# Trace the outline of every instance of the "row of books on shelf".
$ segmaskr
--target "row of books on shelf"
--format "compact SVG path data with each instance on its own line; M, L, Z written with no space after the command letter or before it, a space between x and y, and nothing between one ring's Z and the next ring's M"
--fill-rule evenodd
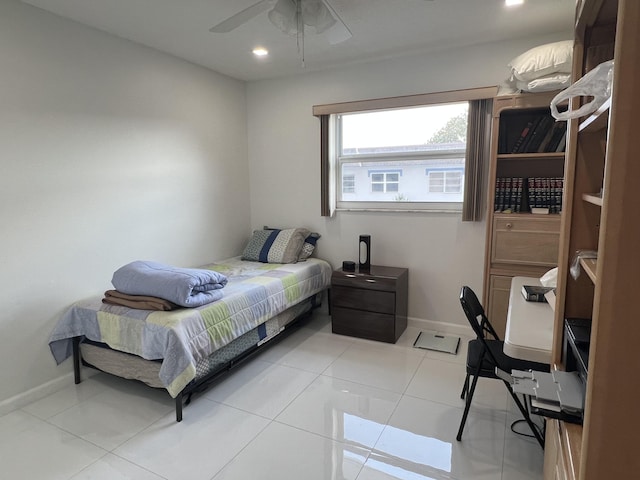
M531 118L526 124L515 138L502 135L500 139L501 140L500 153L509 153L513 154L522 153L540 153L563 152L566 145L566 122L556 122L549 114L542 114ZM511 145L506 144L509 139L512 143Z
M563 177L532 177L528 178L518 177L501 177L496 179L496 186L494 204L494 211L506 213L519 213L523 212L544 213L560 213L562 207Z

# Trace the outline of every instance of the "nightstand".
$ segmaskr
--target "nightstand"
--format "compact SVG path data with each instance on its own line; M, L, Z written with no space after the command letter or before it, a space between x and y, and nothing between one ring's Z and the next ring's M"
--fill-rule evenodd
M408 297L408 269L402 268L371 265L368 271L345 272L341 269L333 271L331 284L330 303L333 333L392 343L396 342L407 326Z

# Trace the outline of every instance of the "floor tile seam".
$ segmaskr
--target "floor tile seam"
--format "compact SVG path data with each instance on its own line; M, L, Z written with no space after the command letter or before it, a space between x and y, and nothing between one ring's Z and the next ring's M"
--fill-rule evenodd
M445 402L431 399L424 398L416 395L405 393L402 398L406 397L410 398L424 401L443 406L454 408L461 411L461 415L464 410L464 404L460 405L453 405L450 403ZM491 415L489 412L484 412L477 407L472 404L469 413L474 414L479 416L488 417ZM490 410L500 416L504 415L505 425L507 422L506 417L507 411L502 409L495 408L490 406L485 406Z
M85 467L81 470L68 479L72 480L78 475L100 461L109 455L112 455L128 463L146 471L156 476L165 480L169 480L168 478L156 472L151 470L148 468L133 461L111 451L112 452L107 452L101 457Z
M402 397L420 400L432 403L439 405L458 409L462 412L464 409L464 404L460 405L460 406L445 402L426 398L414 394L404 393L403 392Z
M246 441L244 445L240 449L209 478L209 480L213 480L230 465L232 464L234 460L258 438L270 425L274 423L274 419L266 419L269 420L262 428L260 428L250 440ZM259 416L262 418L267 418L263 417ZM241 411L243 410L237 409Z
M96 447L105 452L105 456L107 453L111 453L112 450L108 449L103 446L99 445L94 442L79 435L73 432L68 430L65 428L50 421L52 419L42 419L33 415L29 414L29 412L22 412L28 414L41 421L54 428L72 436L95 447Z
M104 455L101 456L88 464L82 468L78 471L74 473L69 477L68 476L68 480L72 480L82 473L83 472L91 467L106 457L111 452L105 451Z
M332 334L338 336L341 338L348 338L352 340L349 347L356 345L365 346L371 346L378 347L395 351L403 351L403 350L411 352L411 355L424 356L425 352L421 351L417 351L418 349L414 349L411 347L401 344L381 341L358 337L336 334Z
M423 466L427 469L438 469L430 465L422 463L408 459L394 456L382 450L379 450L374 447L369 455L367 460L376 460L375 455L379 456L381 458L388 458L392 457L392 456L398 460L398 462L393 464L399 468L402 468L408 471L412 471L412 468L407 468L404 466L414 464ZM455 476L449 472L448 477L443 477L439 475L437 477L439 480L466 480ZM428 478L424 477L420 472L421 478ZM428 477L430 480L431 478L435 479L436 477Z
M436 357L429 355L436 352L425 352L425 357L430 359L433 360L441 361L450 364L456 364L461 366L462 367L466 367L466 361L462 361L455 358L457 357L453 355L452 356L451 360L446 357Z
M286 405L269 420L273 421L276 419L296 401L320 376L320 374L315 372L306 372L309 373L314 373L315 377L308 383L295 395L293 397L290 401L286 403Z
M393 393L397 395L403 395L402 392L397 391L382 387L377 385L373 385L356 381L352 379L340 377L323 373L318 376L328 377L327 378L340 380L353 383L357 385L375 389L382 390L381 391Z
M43 399L33 402L19 409L34 416L42 420L48 420L69 410L85 402L90 400L103 393L108 387L103 388L88 397L71 404L65 407L61 410L45 418L43 418L35 414L26 411L25 408L32 404L43 400ZM65 387L64 387L54 392L46 397L47 398L53 394L61 392ZM73 387L76 388L78 384L74 384ZM87 382L91 379L86 379Z
M426 356L421 359L421 360L415 368L415 369L404 389L401 393L404 396L411 385L424 361L426 357Z
M109 449L102 446L96 444L90 440L79 437L84 440L95 445L104 450L108 450L108 453L112 453L123 445L127 442L131 440L138 435L147 430L157 423L163 419L168 415L173 415L173 409L172 411L161 414L147 425L136 431L116 445Z
M397 392L391 392L391 391L367 385L360 384L349 380L339 379L339 380L356 384L357 385L392 393L400 397L394 402L395 404L392 410L386 417L383 423L379 422L383 427L380 432L373 445L375 445L379 439L382 432L387 425L392 416L399 404L402 397L402 395ZM287 423L281 419L282 415L289 406L289 405L272 420L278 423L289 426L304 431L318 435L328 438L332 440L340 441L332 437L324 435L323 434L311 431L293 424ZM318 378L323 377L332 379L336 377L327 377L319 374ZM362 446L362 448L373 448L366 446ZM294 399L290 405L295 401ZM347 441L342 443L348 443ZM305 392L301 392L300 396L301 394Z
M263 360L265 363L269 363L272 365L276 365L297 370L302 372L316 374L316 375L320 375L326 368L325 368L320 372L317 370L313 370L301 367L294 366L289 364L283 363L279 361ZM333 363L334 359L331 363ZM329 366L331 365L330 363Z
M77 475L90 466L107 456L107 455L112 452L102 446L98 445L93 442L65 429L58 425L51 423L47 419L43 419L29 412L18 409L18 410L44 424L49 426L74 438L92 446L96 448L102 452L102 455L79 470L72 475L70 479Z
M303 368L288 364L282 363L278 361L273 362L275 361L262 360L263 362L268 363L272 365L276 365L284 368L312 374L319 375L321 372L311 370ZM212 388L215 388L215 385L212 385ZM255 360L259 360L257 357Z
M276 423L283 426L295 429L302 432L342 445L356 448L367 451L367 460L370 454L374 447L369 446L361 444L354 442L343 441L324 434L308 430L302 427L286 423L280 420L275 419L271 423ZM366 463L366 459L363 464Z
M338 359L342 358L345 354L355 343L355 341L351 341L348 346L337 356L322 370L319 375L325 375L325 372L329 369L338 361ZM331 375L327 375L325 376L329 376Z
M203 396L199 399L208 401L225 407L230 408L239 412L257 417L271 422L275 419L264 415L249 411L239 407L222 402ZM281 413L281 412L277 414L279 415Z

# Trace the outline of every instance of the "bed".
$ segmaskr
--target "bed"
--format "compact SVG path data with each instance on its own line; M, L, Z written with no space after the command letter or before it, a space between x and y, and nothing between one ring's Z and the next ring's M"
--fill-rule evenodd
M80 365L92 367L117 376L141 381L152 387L166 389L176 402L176 421L181 421L183 405L190 402L192 394L206 388L219 377L264 347L321 304L323 292L329 288L332 269L328 263L314 257L295 263L268 263L242 260L243 256L233 258L201 267L225 274L229 283L222 289L223 297L219 300L194 308L181 308L170 311L143 310L102 303L102 295L78 302L62 315L51 335L49 345L55 360L59 363L72 356L74 360L75 384L80 383Z

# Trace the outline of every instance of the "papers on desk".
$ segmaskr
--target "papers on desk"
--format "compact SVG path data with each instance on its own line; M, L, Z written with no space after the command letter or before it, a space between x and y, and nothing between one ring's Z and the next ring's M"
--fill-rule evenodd
M534 413L575 423L582 423L582 417L584 406L585 389L580 376L577 372L567 372L554 370L550 373L533 371L525 371L513 370L511 374L512 380L511 384L514 392L521 393L530 397L530 402Z
M546 302L547 300L545 294L554 289L551 287L547 287L536 285L523 285L521 291L522 294L526 301L541 302Z

